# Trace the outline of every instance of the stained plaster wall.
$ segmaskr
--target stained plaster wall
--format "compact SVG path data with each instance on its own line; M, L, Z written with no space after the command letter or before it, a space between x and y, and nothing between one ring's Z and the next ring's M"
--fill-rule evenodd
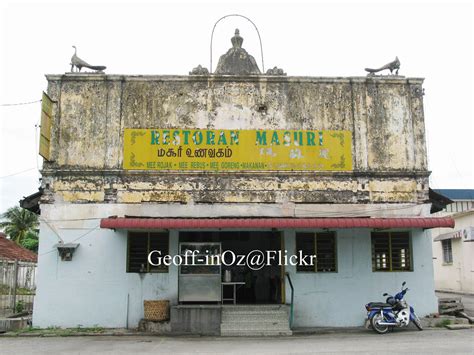
M169 203L222 203L281 203L285 201L297 203L419 203L427 200L428 182L422 96L422 79L397 77L360 77L346 78L190 76L125 76L86 74L48 75L48 93L55 102L51 146L51 162L45 163L43 173L44 203L64 202L71 203L137 203L146 202ZM350 172L258 173L251 172L207 174L199 172L173 173L129 171L123 171L123 128L292 129L351 130L353 140L352 153L354 170Z

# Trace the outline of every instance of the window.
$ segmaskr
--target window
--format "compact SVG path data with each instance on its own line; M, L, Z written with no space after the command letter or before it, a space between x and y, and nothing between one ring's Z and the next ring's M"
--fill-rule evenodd
M299 265L299 261L296 268L298 272L337 272L336 238L334 232L327 232L323 233L296 233L296 252L298 256L301 250L302 257L309 256L305 259L309 264L311 255L316 255L316 263L313 265Z
M443 255L443 263L447 264L451 264L453 263L452 246L452 241L451 239L441 240L442 245Z
M315 235L311 233L302 233L300 234L296 234L296 255L299 255L300 251L303 256L307 256L311 257L311 255L316 255L315 248L316 248L315 241ZM313 272L315 271L315 265L300 265L299 260L296 267L297 271L304 272L304 271Z
M144 232L130 232L128 236L127 268L127 272L134 273L157 272L168 272L168 267L164 265L156 266L150 265L148 262L148 256L151 251L156 250L161 251L161 258L169 253L169 242L168 233ZM154 252L152 262L157 263L158 254Z
M388 232L384 233L372 233L372 261L373 271L411 271L412 269L411 251L410 244L410 235L406 232Z

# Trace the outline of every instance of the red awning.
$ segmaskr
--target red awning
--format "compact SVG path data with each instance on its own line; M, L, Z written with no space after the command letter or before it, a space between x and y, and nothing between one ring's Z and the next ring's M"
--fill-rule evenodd
M243 228L266 229L270 228L285 229L322 228L381 228L385 229L390 228L427 228L448 227L453 228L455 224L454 219L450 218L145 218L111 217L100 220L100 228L119 229L226 229Z

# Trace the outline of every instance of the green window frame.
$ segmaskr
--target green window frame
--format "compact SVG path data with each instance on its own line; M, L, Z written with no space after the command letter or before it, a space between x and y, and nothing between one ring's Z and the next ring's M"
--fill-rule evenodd
M296 266L296 272L337 272L337 240L335 232L321 232L319 233L296 233L296 255L298 255L301 250L303 256L307 256L316 255L316 261L313 266L299 265Z
M373 232L371 235L372 259L372 268L374 272L408 271L413 271L413 262L411 242L411 235L407 232Z
M169 253L169 234L164 232L128 232L127 251L127 273L164 273L168 272L168 266L164 265L154 266L148 263L148 256L151 251L157 250L161 252L161 257L163 257ZM152 259L153 263L157 263L158 254L154 252Z

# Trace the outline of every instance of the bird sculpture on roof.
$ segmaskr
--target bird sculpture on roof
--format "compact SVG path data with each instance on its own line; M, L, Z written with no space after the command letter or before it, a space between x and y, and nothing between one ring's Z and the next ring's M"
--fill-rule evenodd
M75 67L77 72L80 72L83 67L87 68L101 72L106 69L106 66L96 66L88 64L88 63L77 56L77 50L76 46L71 46L73 47L75 51L72 57L71 58L71 72L74 72Z
M383 70L390 70L390 75L395 69L395 75L398 75L398 72L400 68L400 62L397 56L395 59L395 60L377 69L365 68L365 71L369 72L368 76L369 75L373 75L377 72L379 72Z

